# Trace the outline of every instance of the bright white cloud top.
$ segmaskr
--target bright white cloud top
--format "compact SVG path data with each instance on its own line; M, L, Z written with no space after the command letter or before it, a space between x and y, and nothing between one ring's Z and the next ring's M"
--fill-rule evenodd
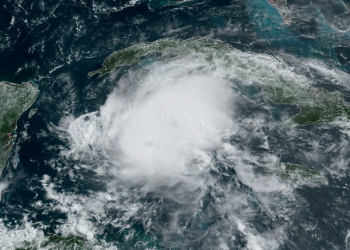
M166 65L158 64L150 71L151 80L142 78L142 82L134 82L127 78L123 78L119 83L117 88L109 95L106 102L101 108L98 114L94 113L80 117L70 125L69 130L76 146L87 149L90 144L108 152L114 160L116 167L121 169L121 174L133 181L151 178L160 182L165 179L175 180L177 175L184 175L193 174L210 165L210 152L220 147L222 140L228 137L234 127L234 107L235 95L232 88L232 84L211 72L199 72L178 63L171 63Z

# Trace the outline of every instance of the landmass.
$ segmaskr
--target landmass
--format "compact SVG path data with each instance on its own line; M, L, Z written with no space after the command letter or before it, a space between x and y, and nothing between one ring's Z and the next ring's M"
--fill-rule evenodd
M292 181L296 182L301 181L322 181L326 178L321 173L312 169L311 169L304 165L301 165L289 163L278 162L273 166L272 166L265 168L266 173L267 172L272 172L280 179L284 181Z
M17 121L20 117L35 101L38 95L38 88L35 84L31 82L27 82L22 84L16 84L8 82L0 82L0 139L0 177L12 148L16 137L15 132L17 125Z
M213 43L208 42L204 39L191 39L187 40L173 39L161 39L151 43L143 43L134 45L121 50L115 51L105 59L102 65L103 67L100 69L89 73L88 75L92 76L98 73L100 77L113 71L116 67L129 66L134 64L142 58L152 53L163 53L163 57L176 57L176 54L182 54L193 51L196 52L206 52L206 49L212 49L219 50L228 49L226 45L217 41ZM212 59L212 55L208 55L208 60Z
M35 250L42 249L59 250L63 249L68 250L79 250L94 249L93 247L88 244L87 240L82 237L78 236L71 236L63 237L53 234L52 233L45 241L41 243L39 248L30 243L25 243L23 248L16 248L16 250Z
M273 102L277 104L283 104L296 105L301 111L291 119L295 124L302 125L322 123L334 121L335 119L340 118L350 119L350 104L344 100L343 95L339 92L330 92L324 89L311 86L299 86L284 82L285 83L273 83L269 85L263 85L262 88L265 96L269 98Z
M40 246L49 249L85 249L86 241L83 237L75 236L61 237L57 235L50 235L47 241L46 241Z
M37 111L37 109L31 109L28 115L28 118L31 118Z
M261 74L257 76L264 96L276 104L281 104L296 105L301 111L285 124L286 125L290 122L297 125L304 125L331 122L337 119L350 119L350 104L344 100L343 95L339 92L330 92L324 89L315 87L307 83L300 84L292 79L287 80L282 77L269 79L268 72L264 72L265 69L249 58L251 54L240 52L218 40L208 40L200 38L186 40L174 39L163 39L150 43L137 44L114 52L105 59L102 65L102 68L89 73L90 76L97 74L101 77L109 73L118 67L129 66L135 63L148 55L160 53L163 61L165 59L170 60L176 58L181 55L185 56L191 53L197 53L197 57L204 58L208 63L207 69L218 69L216 64L218 58L224 62L219 66L224 68L228 71L234 71L242 81L249 81L250 74ZM253 73L255 69L259 69L259 73ZM242 61L240 56L247 60L247 62ZM282 2L275 1L276 4Z

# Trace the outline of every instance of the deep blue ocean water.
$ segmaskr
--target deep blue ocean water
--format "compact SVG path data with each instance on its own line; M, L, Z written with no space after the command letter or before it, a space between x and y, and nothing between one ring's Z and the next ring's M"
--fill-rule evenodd
M105 179L91 170L74 168L79 162L69 159L58 159L61 151L68 148L68 139L53 132L51 128L58 125L62 117L70 115L75 117L98 110L123 74L122 68L113 80L94 77L89 78L87 73L101 67L103 61L111 52L142 42L151 42L163 38L173 38L186 39L194 37L209 37L221 40L240 50L270 54L285 53L299 58L320 60L331 68L337 68L345 72L350 72L349 31L337 29L333 21L316 11L312 19L299 13L291 13L296 16L290 25L286 25L276 9L263 0L238 1L234 0L194 1L178 4L170 4L166 1L98 1L81 0L67 1L49 1L3 0L0 6L0 79L18 83L32 79L39 85L40 95L32 108L38 108L37 113L29 120L27 110L18 121L18 137L1 179L9 185L1 194L0 215L8 232L23 225L24 214L34 228L39 227L46 236L56 232L57 227L67 222L67 213L53 209L56 201L49 198L42 184L43 177L48 175L55 184L57 192L81 195L106 191ZM298 130L302 138L297 137L287 140L275 131L264 131L272 138L270 151L284 149L284 154L280 153L281 161L308 165L326 173L327 185L298 187L294 190L296 199L291 201L276 194L276 211L280 204L287 204L289 208L295 206L296 214L291 214L289 218L271 216L250 187L241 183L235 171L218 165L218 178L223 188L228 182L232 190L238 190L248 196L253 216L249 223L256 233L262 234L282 226L286 237L277 249L346 249L348 230L350 230L349 197L348 141L344 140L339 149L327 151L317 166L317 159L305 157L304 152L312 149L309 141L318 137L320 145L335 143L345 136L337 127L309 125ZM190 223L186 224L186 217L179 224L185 227L182 235L171 234L161 235L157 226L148 230L141 218L153 204L159 203L161 197L151 194L142 197L140 202L146 204L138 216L127 222L131 227L123 230L107 222L91 221L98 229L94 238L122 249L212 249L220 243L214 229L225 220L225 215L218 214L214 199L209 192L205 197L202 211L190 219ZM169 220L167 212L180 204L170 200L163 203L152 218L161 226ZM250 249L243 234L234 229L229 249ZM231 140L258 155L261 151L255 141L237 137ZM344 159L344 166L334 175L324 170L340 158ZM320 79L317 84L329 90L340 90L348 98L347 90ZM295 114L294 107L276 107L276 120L281 112ZM110 220L122 216L123 212L106 209ZM305 6L304 1L287 1L290 7ZM70 178L67 169L72 169L72 174L83 178ZM250 109L258 109L245 104L247 117ZM128 230L133 230L133 237L127 239ZM229 234L231 229L227 227L222 229ZM35 206L39 201L47 205ZM62 172L56 167L63 164ZM345 23L350 17L344 16ZM134 194L137 200L137 187Z

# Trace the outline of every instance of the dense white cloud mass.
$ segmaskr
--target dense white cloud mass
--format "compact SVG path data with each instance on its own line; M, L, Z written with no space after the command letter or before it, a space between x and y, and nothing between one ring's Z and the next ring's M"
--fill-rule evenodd
M104 235L107 227L125 235L125 241L132 240L135 234L133 223L141 223L144 230L161 236L164 244L179 244L173 247L188 248L193 242L200 241L209 249L219 248L227 249L244 244L246 249L278 249L288 236L285 230L287 224L292 221L303 201L293 191L294 186L264 169L279 162L279 155L270 149L267 130L274 132L281 128L288 138L300 136L297 130L283 128L278 120L272 119L269 108L254 104L256 110L250 109L249 103L240 92L245 86L269 84L278 84L282 81L301 86L311 84L308 78L296 72L303 69L303 65L294 68L280 59L265 55L242 52L233 49L228 51L225 60L211 51L213 57L210 65L203 54L196 53L147 65L134 65L124 74L99 110L79 117L65 116L58 127L51 126L51 132L56 133L65 141L68 132L70 145L46 163L59 172L56 180L46 175L40 181L51 204L36 203L31 206L44 211L55 211L67 215L54 229L56 233L64 236L79 235L94 243L96 236ZM18 245L25 241L44 240L43 228L33 229L29 223L11 232L10 236L17 234L23 235ZM66 190L62 180L69 179L75 186L86 182L89 178L102 182L101 189L86 188L84 193ZM263 218L266 230L261 232L256 218ZM110 81L116 78L113 73L101 81ZM258 150L254 150L251 139L255 139ZM102 249L115 249L106 243ZM281 222L274 227L270 226L277 220ZM8 184L0 184L1 191ZM324 71L321 66L314 70ZM0 240L1 244L13 245Z
M247 135L247 131L242 130L236 108L236 104L244 99L236 94L236 86L233 80L222 76L222 70L209 70L201 59L188 64L191 58L184 58L165 63L154 63L148 71L131 70L121 78L116 88L108 97L105 103L98 111L84 115L72 121L68 119L68 131L72 139L70 155L85 162L96 162L93 167L97 173L113 175L115 179L107 184L109 193L94 195L94 202L84 201L90 204L88 210L81 208L81 214L87 214L102 210L100 216L106 216L101 207L94 205L97 199L99 204L106 204L105 195L119 201L121 194L120 189L124 190L122 195L131 186L141 187L141 196L152 196L174 202L178 207L175 211L169 207L167 227L159 225L165 240L176 232L180 234L185 233L185 229L179 226L184 216L192 216L203 209L203 202L209 189L218 206L218 214L227 214L227 221L213 227L222 230L221 248L227 248L227 239L231 237L232 232L241 232L246 238L249 250L260 245L265 250L265 245L274 250L283 239L283 230L260 236L248 225L254 214L250 209L245 196L236 192L232 194L232 187L219 184L217 179L208 172L212 171L219 173L216 165L218 160L223 166L234 168L242 182L257 192L262 192L260 198L265 200L265 205L270 207L270 192L283 191L290 194L290 189L272 174L257 180L252 167L262 162L273 165L277 158L271 155L254 156L230 144L228 140L239 132ZM134 207L133 212L114 222L116 226L123 225L130 217L135 216L145 208L138 198L128 197L126 205L122 203L113 209L129 211L128 207ZM69 215L69 221L78 221L91 231L91 224L88 220L76 219L76 205ZM156 204L147 215L143 215L147 227L153 225L152 211L159 213ZM62 200L60 207L66 211L75 198L69 194L66 201ZM58 230L67 235L67 228L62 228ZM266 188L263 183L272 183Z
M220 146L223 139L228 137L235 128L234 115L234 103L235 97L230 83L213 73L192 71L186 67L176 64L160 65L155 67L150 74L152 77L150 81L144 80L137 83L131 81L127 78L122 79L114 92L109 95L105 104L101 107L99 114L94 113L80 117L70 125L69 130L76 146L87 148L92 145L103 151L108 151L109 158L114 159L115 166L121 170L119 174L133 181L145 179L164 180L164 178L174 180L179 176L193 174L210 165L210 152Z
M277 157L268 153L257 155L229 142L230 138L239 134L243 137L258 136L251 133L266 123L265 116L257 116L253 119L242 119L236 105L244 100L237 92L238 84L244 83L248 85L258 82L262 84L273 81L282 75L290 81L298 81L301 77L293 77L294 73L283 63L267 56L259 55L255 57L237 51L231 53L232 65L227 67L219 57L214 59L216 67L210 66L198 55L191 55L164 62L154 63L150 66L144 66L142 71L135 66L118 81L118 85L108 97L105 103L99 110L65 122L72 141L69 155L86 163L99 174L113 176L112 180L106 181L108 192L95 194L93 199L81 197L77 198L70 194L59 200L58 208L69 212L69 221L90 232L94 230L88 215L96 212L102 221L107 220L116 227L128 227L127 221L142 214L142 220L146 228L152 228L155 222L165 240L171 242L171 235L181 235L186 233L186 229L180 226L184 218L190 218L203 209L208 193L214 200L211 208L226 219L212 228L222 232L216 242L224 249L229 247L234 233L243 234L247 242L247 249L276 249L285 238L283 227L260 235L250 224L256 214L249 206L250 200L244 193L236 192L234 186L243 184L252 189L264 208L272 218L278 214L293 214L287 203L282 210L276 210L275 197L280 195L294 199L292 189L273 174L257 174L255 170L277 162ZM146 196L169 201L175 205L176 209L166 204L155 204L147 209L140 199ZM218 168L218 163L225 169L234 169L238 179L232 176L232 184L222 184L220 178L225 175ZM158 214L165 206L169 220L164 225L154 221L154 215ZM111 220L105 211L106 207L119 211L128 211L122 217ZM243 72L244 64L253 65L256 71ZM71 208L69 204L76 202L79 204L83 201L90 205ZM63 227L57 230L63 234L74 233ZM128 190L137 186L140 193L131 194ZM207 232L198 230L199 237L206 237ZM48 190L50 194L54 192L51 186ZM116 202L113 206L108 203L112 200ZM144 215L144 209L150 210ZM307 82L302 79L299 84Z

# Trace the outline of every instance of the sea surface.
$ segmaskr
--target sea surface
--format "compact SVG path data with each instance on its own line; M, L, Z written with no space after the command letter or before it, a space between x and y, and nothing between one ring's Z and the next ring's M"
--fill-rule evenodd
M251 58L241 62L249 67L249 60L255 61L255 55L264 55L282 62L292 74L310 79L310 84L331 91L341 91L346 101L350 101L350 28L349 1L287 1L286 6L292 18L291 23L286 23L277 9L265 0L206 0L189 1L131 0L111 1L91 0L51 1L3 0L0 5L0 80L19 83L31 80L39 85L40 95L32 107L39 109L32 118L28 119L29 109L18 119L17 139L0 181L0 249L45 249L42 244L55 234L61 238L80 237L84 243L75 245L79 249L349 249L350 238L349 121L335 121L331 123L284 127L282 121L299 113L297 106L275 104L259 95L260 89L245 89L239 79L231 96L204 106L204 100L194 92L189 97L214 114L222 110L224 117L213 115L208 124L215 127L220 125L211 119L225 119L231 98L235 100L232 130L220 143L210 147L194 144L199 156L192 159L191 168L176 169L185 152L167 143L164 147L171 160L169 164L161 158L158 163L137 152L131 157L143 162L137 164L169 166L169 171L162 168L135 168L136 173L124 169L118 157L119 144L114 149L105 133L100 112L112 109L123 110L130 107L116 101L126 96L117 92L132 83L133 75L143 70L154 72L153 79L174 78L188 74L198 78L202 71L189 72L186 66L174 74L171 64L167 71L156 71L163 66L157 56L143 58L134 65L118 68L108 75L88 77L88 73L101 68L105 58L113 52L134 45L166 38L183 39L204 38L221 41L237 51L252 54ZM288 162L307 166L322 173L326 179L322 182L281 180L265 168L277 162ZM130 103L140 115L148 115L153 110L135 97L136 101ZM155 125L166 135L173 133L172 127L162 131L163 125L142 123L153 134ZM113 132L128 143L135 138L133 132ZM50 243L47 249L74 249L74 245ZM191 56L177 59L176 64L186 65L192 63ZM168 107L171 111L193 103L184 98L181 104ZM129 155L130 145L126 148L122 145L125 155ZM208 74L205 79L217 79L215 75ZM158 99L166 103L167 99L161 95ZM204 92L210 102L211 92ZM275 66L276 75L282 67Z

